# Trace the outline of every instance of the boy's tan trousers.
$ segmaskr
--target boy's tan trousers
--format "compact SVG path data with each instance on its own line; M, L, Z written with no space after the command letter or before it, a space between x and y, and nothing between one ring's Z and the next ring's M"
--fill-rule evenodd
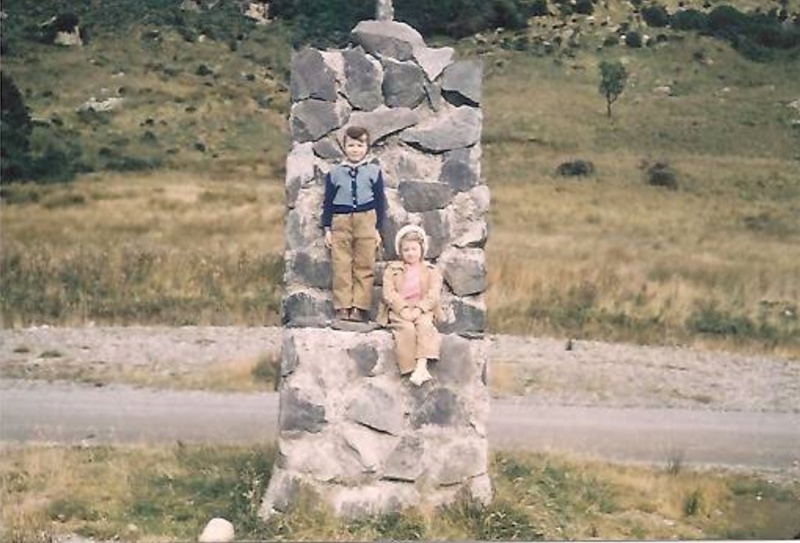
M423 313L417 321L413 322L401 319L398 315L390 311L389 320L392 329L396 344L397 361L401 374L405 375L415 369L417 359L421 358L432 359L439 359L441 337L433 322L433 313Z
M334 309L344 309L355 307L370 311L376 258L376 215L374 210L347 214L333 214L331 228L332 241L331 254L333 279L332 284Z

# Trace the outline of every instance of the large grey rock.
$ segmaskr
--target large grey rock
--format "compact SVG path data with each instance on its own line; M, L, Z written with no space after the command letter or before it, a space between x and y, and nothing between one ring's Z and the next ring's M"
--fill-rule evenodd
M316 141L344 124L340 115L340 111L334 103L317 100L306 100L293 105L291 113L291 126L293 139L298 142Z
M280 403L279 425L282 432L293 432L297 431L315 433L320 432L326 424L325 411L325 407L305 400L300 397L300 391L295 389L291 389L281 394Z
M439 178L441 182L446 183L451 187L454 192L468 191L479 183L479 179L477 174L474 170L468 152L462 148L449 154L442 166L441 174Z
M444 304L447 317L444 322L439 324L439 329L444 333L455 333L470 336L474 334L481 334L485 331L486 323L486 312L485 305L481 300L472 298L461 298L452 296L447 298Z
M411 414L411 422L413 427L418 429L426 425L445 426L449 427L463 425L467 420L466 416L457 396L450 389L444 388L438 388L431 391Z
M378 352L374 346L367 344L360 344L355 347L348 349L347 353L350 358L354 360L359 371L359 374L363 376L373 376L376 365L378 361Z
M440 155L427 154L408 146L393 146L381 154L380 158L387 187L397 188L401 180L434 180L439 178L442 163Z
M424 212L443 208L449 203L451 195L450 187L446 184L434 182L410 181L401 181L398 186L398 193L405 209L409 212Z
M371 21L367 20L359 23L353 30L351 34L351 40L355 43L360 45L370 54L394 58L400 60L409 60L413 58L415 48L426 47L421 35L410 26L404 23L393 21Z
M330 260L327 256L313 255L306 252L298 252L288 258L287 267L287 281L295 284L323 289L331 287L331 280L332 276Z
M413 62L398 62L387 58L384 62L384 76L382 86L382 91L386 105L392 108L399 107L414 108L421 103L426 96L424 85L425 77L421 68Z
M317 49L306 48L293 54L291 61L291 71L290 90L292 101L296 102L308 99L313 99L334 102L337 98L334 75L325 63L321 54Z
M480 141L482 115L479 109L463 106L442 114L431 120L412 128L407 129L401 133L401 138L404 142L418 146L428 151L436 153L472 146Z
M283 469L275 468L270 478L269 485L259 510L259 516L265 519L277 512L287 512L292 504L296 503L303 490L302 480L294 474L292 474Z
M439 363L435 363L434 374L439 384L453 388L464 387L475 380L478 370L478 363L474 360L471 345L471 341L454 334L444 334L442 340Z
M343 50L345 83L344 87L345 95L354 109L372 111L383 103L382 90L382 75L380 69L380 64L373 63L367 56L361 48Z
M384 107L368 112L355 111L351 113L348 124L362 126L369 130L372 142L375 143L390 135L409 127L414 126L418 121L418 117L416 113L408 108L396 108L390 109Z
M465 104L475 106L481 103L482 73L482 64L480 60L462 60L449 65L444 71L441 88L444 96L447 100L456 105L461 105Z
M390 434L397 435L403 430L403 412L395 397L390 393L372 384L368 384L357 392L356 397L348 403L347 412L348 419L378 431Z
M284 378L293 373L298 363L299 359L296 346L294 340L294 336L286 334L282 337L281 359L281 377Z
M446 444L441 448L440 455L432 470L432 479L443 485L447 486L465 482L472 478L485 473L487 462L486 451L471 441L456 441Z
M336 138L332 136L329 136L317 141L313 145L313 153L323 159L334 161L340 160L345 156Z
M285 186L286 202L287 207L292 208L294 207L301 188L306 187L313 183L316 175L312 144L308 143L294 144L291 151L287 157L286 164Z
M422 213L422 224L429 239L429 244L426 257L432 259L438 258L449 242L449 229L446 220L446 215L443 211L437 210Z
M423 466L420 459L424 452L424 445L421 439L415 436L404 436L400 441L395 449L389 455L382 469L383 477L387 479L414 482L422 474Z
M437 48L421 47L414 50L414 57L425 73L429 81L434 81L452 61L454 53L454 49L449 47Z
M442 108L444 104L441 89L436 85L427 81L423 84L428 104L431 110L438 113Z
M309 324L314 323L318 323L322 324L331 318L333 313L333 309L332 302L320 294L316 294L309 291L299 291L285 296L282 305L282 324L287 325L293 323L304 322Z
M453 293L459 296L468 296L481 293L487 288L484 250L478 249L457 249L453 248L444 252L439 259L439 265L443 271L443 278Z

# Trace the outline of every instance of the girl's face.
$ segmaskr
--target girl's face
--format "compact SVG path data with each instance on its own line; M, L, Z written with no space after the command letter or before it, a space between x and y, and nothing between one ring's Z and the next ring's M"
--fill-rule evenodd
M344 147L345 154L349 162L356 163L362 160L366 156L368 149L367 142L363 139L354 139L349 137L345 137L345 149Z
M419 263L422 258L422 251L421 242L414 240L403 240L400 245L401 253L401 257L404 263L411 265Z

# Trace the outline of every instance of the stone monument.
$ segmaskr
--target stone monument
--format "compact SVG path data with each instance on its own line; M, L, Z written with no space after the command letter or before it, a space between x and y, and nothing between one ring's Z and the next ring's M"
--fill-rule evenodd
M361 21L351 32L351 47L341 50L304 49L293 54L291 69L291 150L287 158L285 237L285 294L281 311L284 328L281 365L278 455L260 513L263 518L288 510L304 488L318 495L337 515L356 516L450 503L463 495L487 503L493 494L487 471L488 457L487 425L489 409L487 347L484 339L486 274L484 248L487 237L489 191L481 177L481 63L476 60L455 60L453 48L428 48L420 34L407 24L392 20L391 1L379 0L375 20ZM418 388L399 376L391 331L358 324L346 330L332 326L330 255L324 245L320 221L324 175L343 154L340 145L342 133L348 125L362 125L370 130L374 155L382 162L389 207L376 279L380 282L383 262L395 258L393 239L400 227L411 222L425 227L431 242L427 257L439 267L445 280L443 296L445 319L439 326L443 339L440 361L429 366L434 379ZM376 305L382 293L378 284L373 297Z

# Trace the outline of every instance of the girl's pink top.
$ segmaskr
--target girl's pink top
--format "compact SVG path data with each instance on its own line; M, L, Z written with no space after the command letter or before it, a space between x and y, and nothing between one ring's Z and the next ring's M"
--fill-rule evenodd
M409 302L416 302L420 300L422 296L421 290L420 271L421 266L418 264L413 266L406 266L401 294L403 299Z

